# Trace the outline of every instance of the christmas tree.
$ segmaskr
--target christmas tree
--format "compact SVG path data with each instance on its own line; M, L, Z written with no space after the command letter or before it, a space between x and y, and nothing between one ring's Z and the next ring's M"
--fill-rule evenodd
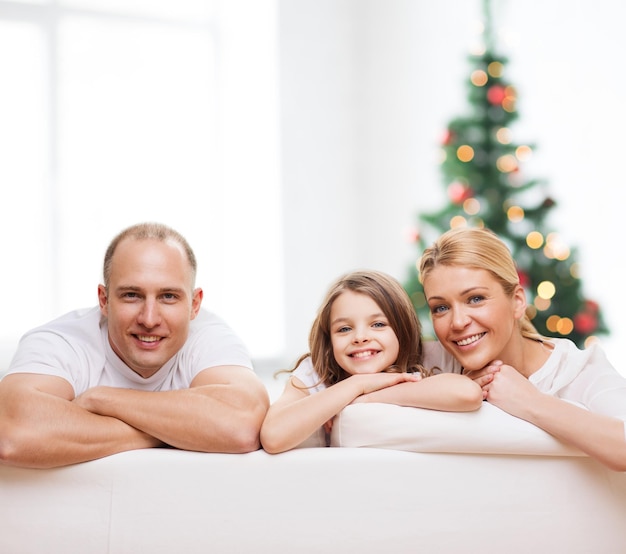
M517 263L521 283L527 294L529 316L541 335L567 337L582 347L590 337L608 332L599 305L583 294L576 248L571 248L548 226L547 219L557 202L548 194L545 181L524 178L523 166L533 153L533 144L515 144L511 127L517 117L517 91L506 77L507 58L497 54L492 35L489 2L485 0L484 46L482 52L470 56L471 69L468 84L468 101L472 110L469 115L453 119L449 124L442 143L443 157L441 171L449 202L438 211L421 214L415 240L421 253L437 236L450 228L463 225L488 228L498 234L510 248ZM425 327L430 318L417 270L419 259L413 266L405 286Z

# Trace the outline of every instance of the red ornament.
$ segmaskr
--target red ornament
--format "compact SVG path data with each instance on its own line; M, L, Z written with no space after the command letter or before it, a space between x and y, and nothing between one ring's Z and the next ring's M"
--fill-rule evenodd
M493 85L488 89L487 94L487 99L491 104L496 105L501 105L506 97L506 90L504 86L498 85Z
M597 329L598 325L597 318L593 314L584 312L580 312L574 316L573 319L575 330L582 334L587 335L593 333Z
M448 186L448 195L451 201L456 204L462 204L464 201L473 196L473 189L470 187L458 181L455 181Z
M418 229L416 228L412 228L407 231L407 238L409 242L413 243L417 243L420 239L420 233Z
M527 273L519 269L517 271L520 284L523 288L527 288L531 285L531 281Z
M447 146L453 143L456 138L456 134L451 130L447 129L444 134L442 140L442 145Z

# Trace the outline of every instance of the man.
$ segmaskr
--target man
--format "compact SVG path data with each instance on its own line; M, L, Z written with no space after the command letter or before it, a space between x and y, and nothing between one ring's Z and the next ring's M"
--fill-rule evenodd
M174 230L160 224L138 224L123 231L110 243L104 259L104 284L98 287L99 307L73 312L27 333L23 337L6 376L0 382L0 463L28 467L53 467L91 460L123 451L167 445L185 450L239 453L259 449L259 430L269 404L267 391L254 372L245 347L220 318L200 308L204 292L195 286L196 259L186 240Z

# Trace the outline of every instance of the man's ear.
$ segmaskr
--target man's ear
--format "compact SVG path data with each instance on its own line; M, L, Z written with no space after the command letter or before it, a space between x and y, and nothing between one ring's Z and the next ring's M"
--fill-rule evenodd
M101 314L108 317L108 297L106 287L100 283L98 286L98 297Z
M191 319L193 320L197 315L200 309L203 298L203 292L202 288L197 288L193 290L192 297L192 304Z

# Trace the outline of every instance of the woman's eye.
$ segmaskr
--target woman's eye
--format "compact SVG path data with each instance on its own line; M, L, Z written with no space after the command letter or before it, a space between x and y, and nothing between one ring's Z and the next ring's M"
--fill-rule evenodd
M444 313L447 309L447 307L442 305L437 305L439 306L433 306L431 309L431 313L435 315Z
M469 303L472 304L478 303L484 300L484 296L478 295L476 295L469 298Z

